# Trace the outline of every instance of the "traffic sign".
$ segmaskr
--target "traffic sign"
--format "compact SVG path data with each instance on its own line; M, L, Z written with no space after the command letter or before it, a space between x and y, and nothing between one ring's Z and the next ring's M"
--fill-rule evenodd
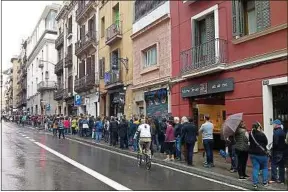
M74 105L78 106L81 105L82 100L82 96L78 95L75 95L74 98Z

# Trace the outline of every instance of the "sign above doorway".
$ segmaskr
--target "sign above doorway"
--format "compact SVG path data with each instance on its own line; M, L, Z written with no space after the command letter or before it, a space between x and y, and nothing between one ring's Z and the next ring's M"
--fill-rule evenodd
M184 87L181 90L182 96L183 98L190 97L195 97L197 96L210 94L217 93L232 91L234 90L234 78L226 78L228 79L223 79L219 80L204 82L206 83L196 84Z

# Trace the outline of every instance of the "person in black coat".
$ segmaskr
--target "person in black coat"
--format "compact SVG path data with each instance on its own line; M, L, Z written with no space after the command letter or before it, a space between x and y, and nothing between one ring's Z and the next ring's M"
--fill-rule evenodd
M193 166L193 155L195 143L197 141L198 131L198 130L194 123L192 118L189 118L188 121L190 122L184 122L182 127L182 131L184 138L185 144L186 142L187 154L187 163L189 166Z
M120 144L120 148L123 149L124 149L124 144L127 149L128 146L128 142L126 145L125 140L127 137L128 125L126 121L127 120L123 118L120 123L119 126L119 130Z
M115 119L115 117L112 117L111 119L110 126L109 130L110 130L111 139L111 143L113 146L117 146L116 145L118 134L118 123Z

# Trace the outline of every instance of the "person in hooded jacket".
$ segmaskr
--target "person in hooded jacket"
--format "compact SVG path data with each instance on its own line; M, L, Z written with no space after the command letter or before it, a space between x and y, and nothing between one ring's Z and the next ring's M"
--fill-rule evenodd
M254 190L258 188L259 178L259 173L261 167L262 173L262 177L263 177L262 181L264 186L267 186L268 182L268 158L267 151L266 147L268 143L268 140L266 136L263 132L262 126L261 126L259 122L257 122L252 125L252 130L249 135L249 144L250 142L249 149L249 153L253 168L252 173L252 178Z

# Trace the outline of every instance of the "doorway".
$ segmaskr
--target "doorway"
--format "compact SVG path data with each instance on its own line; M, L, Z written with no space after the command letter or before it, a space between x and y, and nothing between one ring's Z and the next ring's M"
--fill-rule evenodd
M211 124L212 122L214 126L213 134L214 144L214 149L224 149L225 147L225 143L222 139L221 141L221 136L220 134L222 125L224 122L226 118L225 98L225 94L215 94L211 95L207 95L209 96L195 98L192 102L193 102L193 115L195 120L195 124L198 125L199 130L201 126L204 122L205 124L205 120L204 118L206 115L210 117ZM204 148L202 140L202 134L199 134L198 141L198 148L199 150L203 150Z

